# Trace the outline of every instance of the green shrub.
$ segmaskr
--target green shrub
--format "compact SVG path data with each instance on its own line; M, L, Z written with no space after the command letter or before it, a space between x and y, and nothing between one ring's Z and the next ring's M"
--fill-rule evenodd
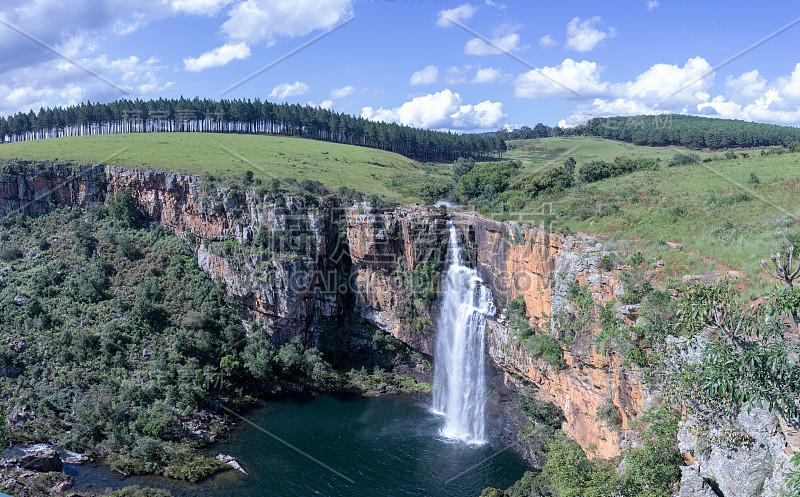
M136 486L127 486L112 493L110 497L171 497L171 493L167 490L151 488L147 487L143 488Z
M521 183L521 187L530 197L549 192L557 192L565 190L573 186L574 182L574 177L563 168L551 168L535 175L527 179Z
M671 167L683 165L699 163L700 161L700 157L698 154L691 152L677 152L673 157L667 165Z
M621 425L622 417L618 407L614 403L612 397L608 397L604 403L597 408L596 415L596 420L605 423L609 426L617 427L617 426Z
M115 220L122 226L128 228L134 228L138 226L145 216L139 208L135 199L130 190L124 189L118 192L114 195L108 198L107 202L108 212L111 218Z
M2 410L0 410L0 453L3 453L9 446L8 430L7 429L6 420L3 414Z
M614 257L610 254L605 254L601 259L599 263L599 267L603 270L608 272L616 269L617 265Z
M6 245L1 247L0 248L0 260L7 262L10 262L23 257L24 254L20 248L14 245Z
M461 176L456 185L455 193L460 198L469 201L487 193L487 187L491 187L491 197L495 194L503 192L508 188L510 180L517 174L520 166L517 162L490 162L476 165Z

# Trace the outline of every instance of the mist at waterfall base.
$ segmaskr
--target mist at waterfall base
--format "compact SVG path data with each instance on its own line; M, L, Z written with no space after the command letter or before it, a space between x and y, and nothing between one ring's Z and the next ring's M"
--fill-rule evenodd
M242 422L231 432L230 438L209 448L208 454L224 453L238 458L251 476L245 476L236 471L221 472L195 485L159 477L123 477L104 466L89 464L64 466L64 471L75 478L74 491L88 493L109 488L118 489L129 484L169 489L174 497L227 496L260 497L267 495L295 497L319 496L334 497L359 497L367 495L385 497L477 497L485 487L507 488L522 476L527 468L522 460L500 443L492 440L479 446L456 443L439 435L443 420L417 401L401 396L369 398L360 397L321 396L313 398L288 398L248 412L246 416L255 426ZM264 429L352 480L348 481L258 429Z
M445 423L441 433L446 437L473 444L485 443L485 415L486 393L484 361L484 337L487 316L493 315L495 311L491 292L483 283L476 270L463 265L456 229L450 222L449 265L443 284L441 312L438 322L434 364L433 411L444 416Z

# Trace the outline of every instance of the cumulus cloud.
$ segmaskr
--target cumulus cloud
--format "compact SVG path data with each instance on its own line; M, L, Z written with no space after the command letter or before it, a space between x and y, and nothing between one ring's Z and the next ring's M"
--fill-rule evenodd
M76 66L61 59L39 63L27 67L5 71L0 79L0 115L9 115L20 111L37 110L41 107L65 106L79 103L86 100L97 101L106 101L122 97L132 98L143 97L170 87L174 82L162 80L161 74L166 68L157 58L153 57L143 60L135 56L113 59L104 54L94 57L77 58L77 62L92 71L103 75L128 93L127 95L84 71Z
M353 0L246 0L232 7L228 20L222 25L221 32L231 40L244 41L251 44L263 41L274 42L277 37L288 37L303 36L317 29L328 29L353 16Z
M418 71L414 72L410 78L410 84L414 85L431 84L436 82L438 78L438 67L433 65L429 65L424 68Z
M528 47L523 47L519 45L520 41L520 36L516 33L509 33L509 34L491 39L491 44L487 43L483 39L476 38L469 40L466 44L464 50L466 54L479 56L499 54L506 52L517 52L523 50Z
M796 64L790 74L769 81L756 70L727 76L722 93L714 94L714 75L708 62L701 57L694 57L681 64L655 64L632 80L625 82L604 82L599 77L599 71L593 63L585 61L577 63L568 59L555 68L542 68L551 75L561 77L564 84L571 84L582 93L582 97L590 97L591 101L579 104L568 117L560 121L560 126L572 126L585 123L590 118L608 116L677 113L789 125L800 125L800 63ZM516 96L531 98L568 95L559 91L557 86L534 79L535 72L521 74L514 83Z
M647 8L651 11L659 7L660 5L658 0L647 0L646 3Z
M515 96L523 98L569 98L575 100L592 100L581 104L562 122L566 125L580 124L592 117L619 115L653 114L668 112L692 112L700 104L709 100L709 93L714 84L714 78L709 63L701 57L687 59L685 65L657 63L629 81L614 82L602 80L602 68L597 63L584 60L579 62L568 58L556 66L540 68L520 74L514 81ZM738 78L729 78L727 86L752 93L764 84L757 74L747 73ZM800 71L798 71L797 87L800 98Z
M579 17L573 18L568 24L566 30L567 38L566 47L581 52L587 52L593 50L599 43L608 38L612 38L615 34L614 30L610 29L606 32L600 30L595 27L603 21L600 17L596 16L582 21Z
M757 70L746 72L737 77L728 77L726 81L727 95L718 95L697 105L696 112L705 115L717 117L765 122L788 125L798 125L800 121L800 63L797 63L789 76L781 76L770 82L761 77Z
M539 45L543 47L554 47L558 45L558 42L549 34L545 34L539 41Z
M213 15L232 2L232 0L172 0L171 5L176 11L196 15Z
M438 13L437 26L442 27L448 27L452 25L450 20L461 23L473 17L477 10L477 8L469 4L463 4L459 6L451 9L442 10Z
M711 87L714 81L713 77L704 77L713 71L711 65L701 57L695 57L690 59L681 67L675 64L656 64L640 75L633 81L625 83L617 91L624 96L643 101L671 105L691 104L695 101L695 93L705 91Z
M565 59L562 63L552 67L544 67L537 70L532 70L520 75L513 83L516 97L527 98L562 97L570 98L575 97L574 91L584 98L606 94L609 88L609 84L600 80L601 68L594 62L585 61L577 62L572 59Z
M471 82L477 84L483 84L494 83L502 79L503 76L501 70L494 68L491 67L487 68L479 68Z
M183 62L186 70L192 72L196 72L215 67L223 66L234 60L240 60L248 58L251 54L250 49L244 41L235 45L227 44L204 53L196 58L184 58Z
M327 100L323 100L320 104L317 104L312 101L309 101L305 104L311 107L320 108L324 109L331 110L335 107L335 103L334 101L330 99L325 99Z
M361 117L367 119L375 121L396 122L415 127L431 129L471 130L490 129L497 129L506 118L506 114L502 111L503 104L499 102L486 101L475 104L464 104L460 95L446 89L439 92L414 98L398 107L388 109L382 108L363 107Z
M278 100L284 100L291 96L297 96L305 94L309 88L307 84L296 80L293 84L288 82L282 83L274 87L268 96L268 98Z
M331 91L330 95L330 99L334 100L347 97L355 92L355 86L349 85L341 88L335 88Z

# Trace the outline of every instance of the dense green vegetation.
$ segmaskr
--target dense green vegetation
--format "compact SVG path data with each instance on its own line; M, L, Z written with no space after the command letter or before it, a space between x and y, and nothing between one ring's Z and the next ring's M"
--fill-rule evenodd
M781 146L800 148L800 129L793 127L756 123L744 121L672 114L667 115L594 118L589 120L586 125L573 128L571 132L578 135L593 136L630 142L639 145L662 146L676 145L697 148L707 147L712 149Z
M495 136L481 136L474 134L453 134L414 128L392 123L376 122L316 107L236 99L232 100L181 99L135 100L119 100L105 104L88 102L64 108L41 108L38 112L18 113L7 118L0 116L0 143L62 137L122 133L165 132L201 132L271 134L308 138L381 149L426 161L444 161L453 160L460 156L480 159L502 154L506 149L504 141Z
M277 347L270 342L266 331L256 324L248 341L237 304L201 271L187 245L155 224L148 226L129 195L124 192L110 200L108 206L94 204L84 211L66 208L38 218L13 217L2 220L0 235L4 249L0 300L0 397L6 410L18 407L26 412L22 425L12 425L11 437L14 442L53 440L71 449L89 453L124 472L153 472L193 481L226 466L213 459L195 456L192 449L206 439L189 428L205 418L200 413L223 395L231 405L241 404L247 395L264 395L283 384L320 385L330 376L330 369L316 350L296 341ZM208 436L223 428L222 419L216 417L203 428Z
M683 146L693 148L710 148L714 149L783 146L795 149L800 147L800 129L794 127L765 124L735 120L673 114L605 117L590 119L586 124L570 128L550 127L540 123L532 128L526 126L511 132L503 130L497 132L497 136L505 140L522 140L551 137L574 136L591 136L628 142L638 145L661 146Z

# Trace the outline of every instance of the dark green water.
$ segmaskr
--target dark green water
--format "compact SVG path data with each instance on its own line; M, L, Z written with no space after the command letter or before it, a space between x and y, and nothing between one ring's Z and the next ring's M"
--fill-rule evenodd
M214 455L219 452L238 457L250 474L249 478L229 470L196 485L182 484L158 478L117 477L102 467L89 465L75 466L65 465L65 472L75 477L75 491L115 488L133 484L167 488L177 497L212 496L264 496L397 497L406 496L445 497L477 497L486 486L505 488L521 477L527 466L512 452L496 442L477 446L451 442L438 435L443 419L430 413L427 407L401 397L340 399L329 395L308 400L289 400L274 402L247 415L249 420L317 460L317 462L285 445L248 423L240 422L228 440L210 448Z

